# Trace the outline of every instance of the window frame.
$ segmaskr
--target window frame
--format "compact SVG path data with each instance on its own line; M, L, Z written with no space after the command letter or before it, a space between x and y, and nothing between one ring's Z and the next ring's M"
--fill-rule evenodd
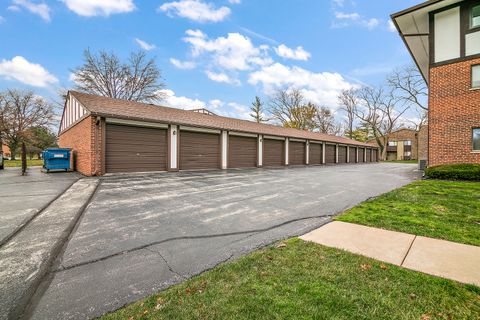
M480 89L480 79L478 85L474 85L474 69L478 69L479 74L480 76L480 64L473 64L475 65L471 65L470 80L470 85L471 89Z
M469 29L472 30L478 29L480 28L480 24L476 25L473 24L473 20L474 18L473 14L474 8L479 7L480 9L480 3L477 2L477 3L472 4L469 8L468 17L469 15L469 21L468 26L469 24Z
M479 149L475 149L474 145L475 145L474 137L476 129L477 130L479 131L479 140L480 138L480 127L474 127L473 126L472 131L471 137L472 141L471 145L473 153L474 152L480 152L480 147L479 145Z

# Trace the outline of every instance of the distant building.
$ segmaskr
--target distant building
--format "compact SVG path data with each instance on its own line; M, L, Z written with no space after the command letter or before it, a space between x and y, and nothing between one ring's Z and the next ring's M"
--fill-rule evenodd
M461 163L480 163L480 0L431 0L392 15L392 19L413 58L429 87L428 142L428 166Z
M393 132L384 138L386 142L386 153L382 160L386 160L390 161L395 160L426 160L428 156L428 126L424 125L419 131L413 129L405 128L399 129ZM376 144L375 138L366 143Z
M5 158L11 158L11 152L8 146L6 145L2 145L2 153Z

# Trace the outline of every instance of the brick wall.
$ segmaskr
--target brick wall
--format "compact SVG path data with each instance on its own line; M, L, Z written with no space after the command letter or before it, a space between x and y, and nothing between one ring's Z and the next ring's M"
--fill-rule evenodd
M87 176L91 176L95 174L95 160L96 156L93 148L95 136L95 119L90 116L88 116L72 127L63 132L59 137L59 147L64 148L71 148L73 151L73 157L76 162L72 164L75 170Z
M429 166L459 163L480 163L480 153L472 152L472 128L480 126L480 90L471 90L471 65L480 64L480 59L473 59L469 61L455 63L431 68L430 73L429 124Z
M417 134L418 154L418 159L421 160L427 160L428 158L428 125L423 125Z
M388 137L388 141L397 141L395 142L404 141L411 141L411 147L409 151L411 151L411 154L410 159L418 159L417 154L417 139L416 132L415 130L407 129L399 129L399 130L391 133ZM403 160L404 156L402 153L399 157Z

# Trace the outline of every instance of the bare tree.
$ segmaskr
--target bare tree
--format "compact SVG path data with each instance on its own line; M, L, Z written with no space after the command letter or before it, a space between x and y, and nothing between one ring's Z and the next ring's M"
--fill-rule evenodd
M403 68L395 70L387 79L388 85L396 91L399 98L405 102L426 111L428 110L428 106L426 105L428 96L428 88L418 68L413 65L410 65Z
M268 121L269 120L264 117L264 104L261 100L260 97L256 96L255 100L252 104L250 116L254 119L255 122L259 123L263 123L268 122Z
M299 89L291 89L289 90L278 90L272 98L270 102L270 113L273 119L278 121L285 127L294 128L304 130L313 130L315 127L315 120L316 106L311 103L306 103L303 95Z
M332 135L340 135L342 128L340 124L336 122L334 115L331 110L325 107L317 107L316 112L316 116L315 120L316 122L316 126L319 132Z
M0 95L0 126L1 130L0 133L2 141L6 142L11 151L12 157L14 159L19 146L26 140L28 130L33 127L40 126L48 126L52 124L54 117L53 106L42 98L37 96L31 91L8 90Z
M351 89L347 90L342 90L338 97L338 103L340 107L340 110L344 111L347 117L346 122L346 130L345 135L352 139L354 136L353 131L354 133L355 114L355 110L358 104L357 93L355 89Z
M385 158L386 146L388 142L386 138L389 134L395 130L400 118L410 107L400 103L398 97L395 96L392 90L385 92L385 89L381 87L377 88L365 87L358 91L359 104L355 109L355 115L362 123L364 127L370 130L380 148L380 152Z
M149 102L157 100L162 100L165 96L161 90L166 86L161 81L161 72L153 59L148 60L145 52L132 53L128 61L124 63L113 53L108 53L100 50L99 54L92 54L88 48L84 53L84 64L73 71L74 80L76 84L76 89L80 91L108 97L143 102Z

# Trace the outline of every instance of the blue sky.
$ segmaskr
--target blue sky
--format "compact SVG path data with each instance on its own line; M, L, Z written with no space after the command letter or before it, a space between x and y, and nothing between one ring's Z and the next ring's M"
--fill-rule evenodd
M116 0L0 0L0 90L11 88L31 89L45 97L53 99L59 88L72 88L71 70L82 64L82 52L86 47L94 51L103 49L125 57L142 46L161 68L169 97L162 103L175 107L186 108L205 107L220 114L242 118L248 117L248 109L256 94L265 99L277 88L298 87L313 102L335 109L338 91L359 84L379 85L392 69L413 63L400 38L389 21L390 14L419 3L419 0L392 1L310 0Z

